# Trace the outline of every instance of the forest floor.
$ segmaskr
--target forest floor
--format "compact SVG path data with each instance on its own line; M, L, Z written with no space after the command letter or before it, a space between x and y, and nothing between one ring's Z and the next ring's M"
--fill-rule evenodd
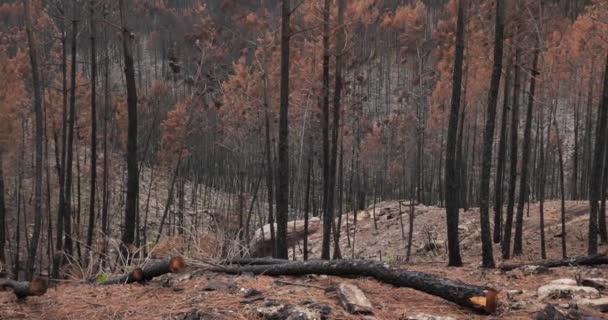
M248 275L232 276L191 270L184 275L169 275L145 285L96 286L84 283L66 282L52 288L43 297L31 297L22 302L17 302L13 294L0 291L0 319L89 319L260 319L259 310L267 303L274 300L284 304L300 305L312 299L318 304L325 304L332 310L328 319L425 319L415 317L420 314L449 317L453 319L531 319L547 302L567 304L569 299L542 301L536 295L538 287L559 278L594 277L608 278L608 266L555 268L546 273L530 274L517 270L506 272L479 269L480 245L478 230L478 211L473 209L461 214L461 232L464 266L459 268L447 268L444 245L445 223L443 208L417 206L412 250L411 263L403 263L405 247L401 232L398 202L384 202L376 205L377 231L372 223L373 211L358 215L355 251L358 258L379 259L381 250L384 262L410 270L423 271L473 284L490 286L498 290L500 303L497 314L489 316L478 315L449 302L412 289L392 287L367 278L346 279L329 276L287 277L252 276ZM572 256L586 254L587 202L567 202L568 253ZM325 290L343 282L355 284L361 288L374 307L374 317L349 315L340 305L333 290ZM538 206L534 203L530 208L530 217L525 217L524 240L524 254L511 262L540 260L539 247ZM550 201L545 207L548 258L560 258L560 239L553 236L559 233L559 201ZM262 300L244 301L243 290L251 288L261 291ZM320 231L310 236L313 258L318 254ZM407 236L408 215L403 205L402 210L405 232ZM345 257L352 256L352 249L345 245L342 250ZM198 317L185 317L193 311L199 311ZM497 264L501 264L499 250L496 245ZM507 290L522 290L517 294L507 294ZM434 243L435 250L429 250L428 242ZM596 319L603 319L599 313Z

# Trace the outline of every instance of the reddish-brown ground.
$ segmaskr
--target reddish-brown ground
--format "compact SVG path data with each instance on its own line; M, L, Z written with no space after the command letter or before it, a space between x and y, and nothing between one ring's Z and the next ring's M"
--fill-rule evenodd
M177 281L174 276L152 282L145 286L137 284L130 285L98 286L86 284L66 283L50 289L43 297L32 297L23 302L18 302L10 292L0 292L0 319L85 319L89 320L106 319L171 319L172 315L197 310L221 315L225 319L257 319L256 310L264 301L247 304L240 303L242 296L239 288L254 288L263 292L264 298L297 304L309 298L331 306L330 319L363 319L363 317L348 315L338 303L334 294L322 290L343 281L357 284L367 295L374 307L376 319L398 319L422 313L452 317L456 319L530 319L546 303L535 298L536 288L554 279L566 277L573 278L578 275L608 278L608 266L592 268L586 267L557 268L546 274L525 275L519 270L505 273L495 270L479 270L478 210L462 213L463 254L466 264L460 268L446 268L442 237L445 231L444 211L437 208L420 206L416 209L423 214L416 217L416 230L428 230L441 247L435 253L422 250L428 234L416 233L414 237L412 263L402 265L406 269L428 272L449 278L479 285L485 285L499 289L500 306L497 314L489 316L479 315L444 300L408 288L395 288L367 278L351 279L319 276L311 277L280 277L283 281L303 283L314 286L288 285L275 283L276 278L264 276L217 276L226 279L233 279L237 284L236 290L203 291L210 275L200 270L191 270L192 279ZM358 221L356 252L358 257L374 258L375 253L383 250L383 260L400 265L405 247L401 236L399 216L386 219L386 213L397 210L396 203L387 202L378 205L376 209L387 211L377 215L379 230L375 230L369 217ZM585 203L569 202L567 216L569 255L584 255L587 220ZM524 255L516 260L539 260L537 205L532 205L531 217L526 219ZM548 252L549 257L556 258L560 256L560 239L553 236L558 233L559 211L558 201L546 205ZM313 257L317 252L319 235L312 235ZM505 290L522 289L524 294L507 297ZM344 246L345 257L352 254L348 247ZM407 227L407 214L403 214L404 222ZM495 247L497 258L499 248Z

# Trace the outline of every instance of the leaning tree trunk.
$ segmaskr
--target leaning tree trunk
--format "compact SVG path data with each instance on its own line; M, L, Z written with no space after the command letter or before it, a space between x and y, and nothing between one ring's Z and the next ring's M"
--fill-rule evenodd
M212 268L212 271L233 274L248 272L273 276L285 275L296 276L311 274L322 274L343 277L372 277L378 281L398 287L407 287L433 295L482 313L492 313L496 310L497 302L497 292L491 288L463 283L422 272L410 271L387 267L385 264L374 261L356 260L337 260L327 261L317 260L302 262L274 263L267 265L259 265L219 267Z
M451 109L449 118L447 144L445 171L445 194L446 206L449 261L449 266L458 266L462 265L458 238L459 202L458 191L459 187L458 182L458 170L455 157L455 153L458 123L458 115L460 107L460 103L464 46L464 0L460 0L458 10L457 30L456 35L456 47L453 77Z
M42 91L38 63L37 51L33 33L28 0L23 0L26 27L26 31L28 42L33 84L34 94L35 130L35 166L34 213L35 215L33 232L30 240L30 244L26 275L27 279L32 279L34 272L36 256L39 242L42 219L42 176L43 154L43 122L42 99Z

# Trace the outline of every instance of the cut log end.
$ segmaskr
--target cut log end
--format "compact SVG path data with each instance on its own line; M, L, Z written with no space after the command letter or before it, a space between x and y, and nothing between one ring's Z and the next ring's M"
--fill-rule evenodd
M498 295L496 290L492 289L484 290L484 296L473 296L468 300L474 305L476 309L482 310L489 314L493 314L496 310L498 302Z
M145 276L144 272L142 268L136 267L138 268L133 269L130 275L132 278L134 282L136 282L140 283L144 281Z
M169 262L169 267L171 272L174 273L181 273L185 269L187 265L185 260L183 257L179 256L174 256L176 257L171 258Z
M29 283L29 287L30 295L35 296L41 296L45 294L48 288L47 283L44 279L39 278L35 278Z

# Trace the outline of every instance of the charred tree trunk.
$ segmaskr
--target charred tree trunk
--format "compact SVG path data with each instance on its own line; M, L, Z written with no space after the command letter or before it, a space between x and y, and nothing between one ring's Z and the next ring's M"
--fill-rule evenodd
M96 99L96 78L97 74L96 43L96 35L94 9L95 1L91 0L89 4L90 8L90 22L91 44L91 148L90 181L89 214L87 238L86 242L88 250L91 250L92 246L95 223L96 178L97 176L97 142Z
M99 283L101 285L126 284L137 282L140 283L144 283L149 281L156 277L171 273L181 273L186 267L186 263L183 257L179 256L155 262L144 268L136 268L131 272L127 274L113 278L107 280Z
M510 152L510 170L509 168L510 175L507 210L501 249L503 259L507 259L510 257L511 247L510 248L514 211L515 196L517 177L517 166L518 144L519 118L519 96L520 86L519 82L520 70L520 50L517 46L515 49L514 77L513 98L513 106L511 119L510 140L511 149Z
M265 265L254 265L238 267L221 267L213 268L212 271L233 274L248 272L273 276L292 275L322 274L343 277L357 276L362 277L372 277L378 281L398 287L407 287L433 295L482 313L492 313L496 310L497 300L497 292L493 289L451 280L427 273L389 268L385 264L373 261L355 260L340 260L326 261L316 260L318 261L294 262Z
M449 266L458 266L462 265L462 259L460 254L458 228L459 215L458 178L458 170L455 157L458 122L458 117L460 106L464 44L464 0L459 0L456 39L456 48L453 77L451 109L449 119L445 170L446 174L445 181L445 191L447 223L449 262Z
M137 212L137 200L139 185L138 177L137 154L137 97L133 56L133 35L127 26L127 12L124 4L124 0L120 0L119 4L120 8L120 16L122 28L122 45L125 67L125 73L127 92L128 123L127 136L127 153L126 157L127 167L127 191L122 241L125 248L133 244L135 239L135 228Z
M596 145L593 157L593 165L590 180L589 194L590 208L590 215L588 233L588 254L591 255L597 254L598 246L597 242L598 234L598 218L599 214L606 214L599 212L598 202L601 196L600 191L605 149L606 123L608 116L608 55L607 55L604 75L602 99L599 108L598 120L596 131Z
M31 281L17 281L6 279L0 279L0 289L10 288L17 297L19 299L23 299L29 296L41 296L45 294L47 290L47 282L40 278L36 278Z
M36 44L34 39L30 14L29 0L23 0L26 27L26 31L28 43L34 94L35 134L35 161L34 192L34 226L30 243L26 274L26 279L32 279L35 267L35 262L40 236L42 220L42 184L43 148L43 122L42 99L42 89L40 79Z
M546 260L534 262L530 262L517 264L505 264L501 266L501 270L506 271L512 270L526 266L540 266L548 268L562 267L579 266L591 266L608 264L608 257L604 255L590 255L588 256L581 256L558 260Z
M513 254L518 255L522 254L523 246L523 219L524 207L529 195L528 170L530 158L532 121L534 101L536 85L536 80L540 50L535 47L531 75L527 110L523 144L520 184L516 221Z
M278 258L288 258L287 235L287 228L289 204L289 161L288 138L289 134L288 121L289 99L289 72L290 16L290 5L289 0L283 0L282 7L281 50L281 67L280 90L280 106L279 129L278 154L278 181L276 187L277 217L277 240L276 245Z
M333 201L329 196L330 175L329 152L329 84L329 38L330 0L324 0L323 19L323 34L322 38L323 46L322 77L322 123L323 145L323 219L322 247L321 259L330 260L330 246L332 215L329 211L329 203Z
M492 153L494 138L496 111L502 69L503 49L503 37L504 25L503 18L504 12L502 0L496 0L496 7L495 37L494 54L494 60L491 80L486 119L486 126L484 136L484 141L480 191L480 215L482 250L482 267L489 268L494 268L494 263L490 222L489 205L490 177L491 173Z
M507 122L509 111L509 101L508 97L509 93L510 75L511 66L507 65L506 70L503 99L502 119L501 120L500 138L498 150L495 189L494 218L493 243L501 243L502 239L503 218L504 188L504 178L506 163L507 131L508 131Z

